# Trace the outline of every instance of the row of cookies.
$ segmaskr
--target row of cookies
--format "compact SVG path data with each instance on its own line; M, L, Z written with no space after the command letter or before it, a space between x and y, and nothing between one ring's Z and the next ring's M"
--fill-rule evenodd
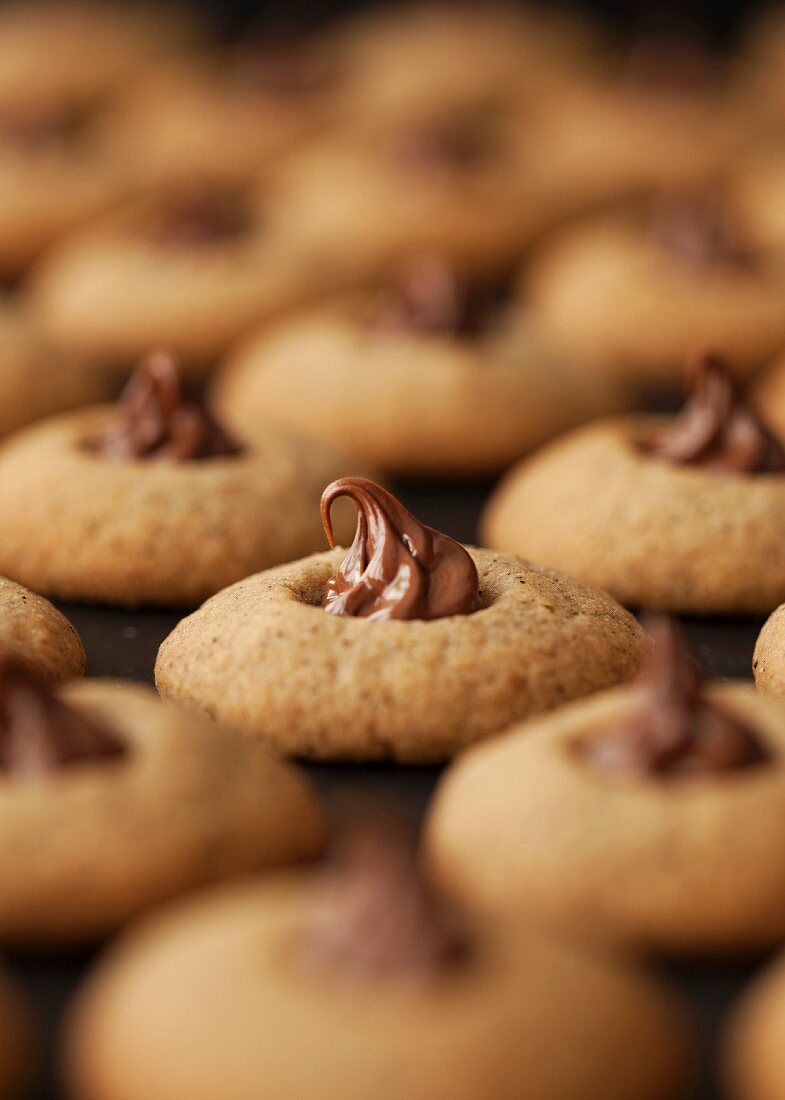
M655 1097L674 1094L687 1069L680 1013L645 982L601 965L549 946L530 930L515 937L527 962L521 975L498 932L473 940L438 914L408 867L375 862L361 848L359 868L338 864L338 874L234 889L132 934L92 983L77 1011L68 1053L73 1075L86 1097L189 1096L198 1080L207 1096L242 1095L267 1065L279 1095L336 1095L316 1087L322 1079L345 1081L338 1067L344 1063L361 1096L378 1073L396 1084L414 1074L424 1097L456 1094L451 1076L432 1069L434 1032L426 1026L425 1043L401 1079L401 1045L422 1026L422 1012L444 1028L436 1050L450 1064L470 1028L472 1059L461 1062L462 1096L480 1095L492 1062L503 1075L499 1095L543 1095ZM783 710L740 688L704 691L672 634L659 631L638 683L569 707L460 759L437 800L427 835L430 858L449 892L484 907L516 908L550 926L564 922L572 935L600 937L642 947L725 949L764 943L782 937L776 811L781 796L776 755ZM350 490L361 505L357 541L342 564L334 554L320 563L318 583L307 575L315 560L285 571L283 606L274 573L257 578L269 601L232 589L209 623L200 612L180 634L180 660L193 691L204 675L204 650L225 630L235 650L224 667L223 694L236 690L238 658L274 652L268 643L257 649L252 627L270 619L279 638L289 631L305 638L286 604L324 602L325 610L306 605L303 616L369 619L362 630L418 629L418 619L439 619L458 641L455 623L498 607L498 618L485 631L517 631L520 658L524 611L541 666L564 658L549 638L559 631L566 642L584 619L569 658L575 664L623 624L623 613L566 580L497 556L492 564L531 587L552 583L542 607L550 616L550 637L532 597L498 598L488 561L418 524L377 486L337 484L325 496L325 515L335 494ZM738 1042L743 1076L766 1071L776 1039L779 1007L775 979L745 1009ZM269 1045L245 1041L242 1019L255 1029L259 1011L279 1012L288 1005ZM538 1041L538 1060L520 1065L513 1033L502 1025L508 1013ZM580 876L575 872L576 837L596 837L606 813L609 831ZM269 920L270 972L248 970L249 952ZM595 991L604 1011L583 995L564 1020L564 982ZM291 1044L307 1024L316 1052L293 1066ZM138 1009L161 986L172 991L152 1018ZM396 671L403 690L425 655L421 637L409 662L409 680ZM599 911L595 899L608 874L617 886ZM751 823L742 848L733 838L738 813ZM398 1023L394 1044L383 1040L392 1007ZM567 1064L554 1053L571 1039L577 1050ZM88 742L105 765L119 754ZM348 711L357 712L343 682L335 685ZM563 675L550 704L567 698ZM229 1080L216 1048L237 1068ZM518 797L524 775L532 786L523 800ZM62 732L63 715L55 710L51 725ZM443 660L443 638L428 640ZM676 802L661 789L677 782ZM421 705L441 702L420 690ZM340 659L353 662L341 636ZM696 882L706 906L695 908ZM491 649L486 676L500 656ZM554 599L557 580L567 607ZM358 1071L359 1050L371 1049Z
M65 1050L74 1096L98 1100L128 1097L255 1096L261 1075L276 1096L365 1096L369 1093L437 1097L493 1095L612 1095L653 1100L686 1078L692 1057L681 1029L682 1010L654 981L626 965L602 961L526 929L488 921L461 907L447 907L420 878L408 850L364 827L320 870L232 888L131 932L87 985L72 1018ZM324 839L323 817L303 781L250 740L224 734L130 686L90 683L54 690L20 664L5 664L0 674L5 818L10 844L0 940L43 944L76 941L105 932L170 894L263 865L318 853ZM345 633L332 632L347 661L369 666L369 631L392 652L398 647L399 696L429 651L454 683L465 676L475 640L455 632L465 620L479 624L487 674L504 651L545 640L538 681L519 703L528 712L630 675L641 647L641 629L612 600L512 558L468 551L417 522L381 488L356 478L330 486L322 502L328 531L332 498L349 491L361 506L356 543L343 562L332 552L253 579L272 586L266 606L233 599L240 618L270 615L281 636L293 620L301 639L321 624L360 626L367 637L347 653ZM12 1098L27 1045L24 1017L10 993L0 1006L0 1094ZM363 587L369 549L399 578L391 587L383 571L375 588ZM511 688L503 684L483 705L480 721L502 720L501 699ZM417 630L431 628L408 654L400 636L385 643L381 633ZM519 1042L536 1037L537 1059L520 1064ZM49 633L54 643L69 629L47 604L53 618ZM315 707L329 704L311 676L308 697ZM355 707L343 684L336 684L346 715ZM457 651L452 671L443 662L446 640ZM39 600L13 587L16 597L39 610ZM433 756L434 729L419 732ZM568 1064L559 1054L567 1042L576 1052ZM440 703L419 693L420 710ZM265 1043L258 1034L260 1017L268 1020ZM295 1057L304 1033L309 1037L307 1052ZM68 672L80 671L81 650ZM272 664L282 654L266 646Z

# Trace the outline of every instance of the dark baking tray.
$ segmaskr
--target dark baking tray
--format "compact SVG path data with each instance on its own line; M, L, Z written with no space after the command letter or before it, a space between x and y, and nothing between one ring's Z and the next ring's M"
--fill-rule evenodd
M158 646L182 616L182 611L149 611L129 612L89 606L61 605L81 634L88 653L88 674L150 681ZM663 964L667 978L683 990L696 1007L706 1038L705 1070L694 1100L715 1100L722 1095L716 1079L716 1047L726 1010L760 964L746 960L712 964ZM60 1021L71 996L92 962L92 952L77 957L9 958L10 967L32 995L44 1023L48 1050L35 1100L64 1100L57 1083L55 1056ZM439 775L437 768L353 767L318 766L307 769L334 814L338 814L347 794L393 797L402 810L415 819L420 819ZM477 518L491 485L451 487L421 484L398 484L394 489L420 519L464 541L474 542ZM763 620L686 620L684 625L706 669L714 676L749 678L753 646Z

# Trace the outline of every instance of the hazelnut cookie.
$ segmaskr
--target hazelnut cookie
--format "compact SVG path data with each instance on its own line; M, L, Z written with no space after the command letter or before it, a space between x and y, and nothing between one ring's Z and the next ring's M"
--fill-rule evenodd
M442 761L474 741L501 731L511 722L630 678L638 667L644 637L639 625L607 595L513 556L466 548L419 522L389 493L363 478L351 477L332 483L321 498L329 542L334 545L330 514L333 501L344 494L358 504L358 528L350 551L336 549L255 575L221 592L179 625L161 646L156 664L156 682L161 695L265 742L284 755L325 759L370 760L393 759L410 763Z

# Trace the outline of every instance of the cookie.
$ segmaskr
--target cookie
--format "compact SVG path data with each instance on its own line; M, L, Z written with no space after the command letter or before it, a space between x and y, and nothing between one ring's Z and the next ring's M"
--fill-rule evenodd
M242 43L231 52L208 54L161 66L131 87L113 106L111 121L118 148L132 177L142 184L159 186L182 185L193 178L243 182L276 167L296 148L323 128L335 113L331 105L345 81L350 63L321 36L272 36Z
M437 794L426 831L430 868L448 892L485 909L518 916L582 940L634 949L692 953L753 950L780 942L785 934L785 823L779 811L785 789L785 711L778 701L765 699L746 684L703 685L682 642L668 623L653 623L654 649L637 681L515 727L504 737L461 758L447 774Z
M17 1100L27 1094L26 1089L30 1082L34 1063L36 1042L35 1027L30 1009L22 995L4 974L0 974L0 1097L4 1100Z
M656 35L634 39L624 53L607 56L603 62L554 88L537 109L542 122L542 156L550 164L558 182L583 196L584 205L616 199L690 189L710 183L741 147L746 119L735 103L732 82L719 61L690 41Z
M0 437L50 414L94 403L110 396L110 386L107 380L75 360L56 352L41 339L27 313L13 297L0 298Z
M321 288L318 273L293 255L265 194L256 187L224 187L192 180L188 186L173 188L133 202L86 226L53 249L31 275L28 298L31 312L44 334L57 346L98 367L125 368L152 346L164 345L178 352L187 368L202 372L236 339L255 324L313 298Z
M522 249L560 213L540 182L541 164L537 144L516 108L502 103L443 108L420 107L418 111L365 132L333 136L311 144L275 177L279 211L296 246L318 268L326 285L340 288L377 277L413 251L438 252L466 275L497 276L519 261Z
M769 612L785 599L785 581L780 552L785 532L785 452L740 398L723 363L710 358L697 360L693 394L678 418L640 416L607 420L569 434L511 470L491 498L482 521L483 542L501 551L518 553L570 573L615 595L623 604L702 614Z
M345 478L328 487L322 502L330 537L329 510L333 499L347 494L359 507L357 535L350 551L333 550L252 576L219 594L179 625L161 646L156 665L156 683L163 696L268 743L282 754L324 759L381 760L421 763L444 759L474 741L496 733L515 720L629 678L638 666L643 635L635 621L606 595L512 556L464 548L419 523L387 492L362 478Z
M28 267L47 247L86 220L107 210L126 196L129 190L129 181L124 177L122 162L106 139L93 109L54 105L41 107L32 102L4 108L0 98L0 274L7 277L16 275Z
M251 438L273 420L324 442L338 438L351 456L404 475L451 475L491 473L583 420L624 408L627 396L619 381L582 368L542 347L528 326L521 300L503 286L466 284L438 256L413 256L378 290L342 297L295 315L251 337L230 359L213 384L214 402L222 418L240 435Z
M354 64L354 78L347 90L348 125L370 130L423 108L448 109L456 107L521 99L538 105L556 89L593 70L606 43L597 26L573 10L566 17L560 11L509 4L503 1L479 5L415 4L394 8L375 8L346 20L336 36Z
M785 608L781 605L772 612L762 629L756 643L753 661L753 673L759 689L774 696L785 696L785 655L783 619Z
M381 1100L472 1100L483 1095L499 1100L552 1100L556 1098L647 1100L680 1094L690 1056L682 1010L658 984L636 971L583 955L524 928L501 928L445 908L395 850L365 837L320 871L264 882L250 882L170 912L132 931L99 967L80 996L67 1031L66 1062L73 1096L81 1100L192 1100L257 1097L260 1081L275 1100L364 1100L371 1095Z
M604 215L564 229L533 258L528 281L530 318L549 340L566 353L603 363L625 376L646 383L671 383L678 380L685 355L701 347L710 346L728 357L737 373L750 374L785 347L785 256L777 249L746 240L742 229L719 201L702 199L657 204L643 213Z
M82 941L104 935L142 911L184 891L262 867L316 854L322 842L323 826L320 811L305 781L289 768L271 759L259 747L218 732L207 723L163 705L147 687L88 680L55 693L20 667L5 665L0 673L0 704L3 714L0 766L4 772L0 802L4 888L0 908L0 941L41 946Z
M729 1023L725 1030L725 1042L723 1056L725 1083L728 1093L739 1100L781 1100L785 1095L785 1079L781 1057L783 1038L785 1034L785 961L780 954L744 992L739 1003L734 1006Z
M48 107L75 106L95 101L141 72L151 62L190 47L200 36L201 31L193 13L183 7L179 9L140 2L104 3L97 0L9 0L0 10L0 109L26 104Z
M46 599L7 578L0 577L0 659L12 658L46 681L59 682L81 676L85 670L86 658L81 639L72 624Z
M11 576L58 598L128 605L148 604L170 606L194 604L247 574L314 550L323 542L317 504L325 481L346 469L343 455L273 429L248 444L232 440L182 388L175 360L166 353L154 353L143 360L116 407L102 406L48 419L10 439L0 454L0 513L9 515L8 530L0 539L0 557Z

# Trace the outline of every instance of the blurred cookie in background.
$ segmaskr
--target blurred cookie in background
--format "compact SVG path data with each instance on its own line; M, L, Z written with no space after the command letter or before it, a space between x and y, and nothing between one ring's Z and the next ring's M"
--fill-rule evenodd
M644 415L610 418L563 436L511 469L491 496L482 521L486 544L548 564L613 593L623 604L691 614L767 614L785 599L785 578L781 550L785 536L785 446L764 424L736 387L727 364L714 355L701 355L690 364L688 397L679 415L667 417Z
M668 385L680 379L685 355L708 345L728 357L734 371L747 375L757 370L785 346L785 252L773 243L753 236L719 191L665 197L639 209L602 214L556 232L532 259L527 279L531 319L559 349L601 363L635 382Z
M26 310L15 297L0 297L0 437L48 415L94 403L108 397L111 392L111 381L85 366L79 361L54 350L39 335Z
M542 171L538 146L517 109L497 105L436 109L425 107L371 133L324 140L307 149L280 173L277 183L288 226L301 251L317 263L327 282L340 286L350 279L371 279L413 251L432 251L443 255L461 274L490 276L502 272L519 259L522 251L558 214L540 182Z
M550 438L582 421L629 406L628 394L620 381L554 354L532 333L514 277L502 281L468 282L435 254L409 256L375 289L334 298L307 311L300 311L245 342L216 376L212 397L221 416L241 437L264 434L270 422L283 424L327 443L339 439L349 454L392 472L406 475L469 476L493 473Z
M575 80L555 89L541 105L542 155L553 174L553 187L565 187L582 198L584 205L671 189L693 188L707 183L725 166L740 147L745 133L745 117L736 99L724 61L689 39L667 36L638 37L583 80Z
M127 196L131 189L131 182L96 109L89 105L75 106L25 104L5 105L0 100L0 275L8 278L18 275L51 244L89 218L103 212Z
M435 111L507 102L520 96L527 103L540 102L558 88L594 71L607 47L601 29L575 9L509 3L502 0L482 4L427 2L399 4L373 9L338 25L337 31L357 66L356 96L350 122L368 129L393 121L424 107Z
M230 49L161 65L117 99L109 121L119 156L124 156L128 174L139 183L150 185L186 184L192 179L245 180L262 170L274 168L299 145L334 121L339 101L347 96L346 85L351 86L352 61L334 36L291 32L261 34Z
M32 104L40 109L68 109L100 98L140 73L148 63L190 47L202 37L203 30L192 5L175 6L142 2L102 2L98 0L11 0L0 7L0 111Z
M318 269L293 255L276 217L274 203L262 187L216 186L211 182L192 181L188 187L169 189L132 202L75 232L48 253L30 276L28 300L30 312L46 337L59 347L109 371L126 369L152 346L166 346L180 355L186 370L203 371L236 339L255 324L311 299L323 288Z

